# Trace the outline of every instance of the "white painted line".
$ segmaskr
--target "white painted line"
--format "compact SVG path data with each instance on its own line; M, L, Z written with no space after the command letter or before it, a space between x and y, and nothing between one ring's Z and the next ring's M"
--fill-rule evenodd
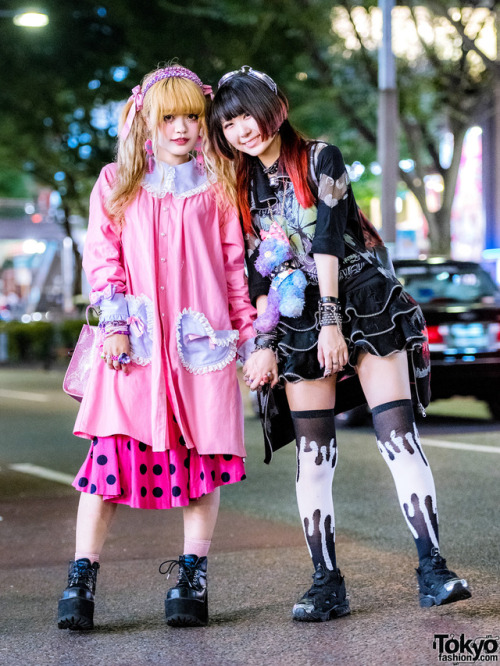
M425 438L421 438L421 443L425 446L450 449L471 451L475 452L494 453L500 454L500 447L489 446L485 445L477 445L465 443L445 441L446 440L437 440Z
M28 474L68 485L71 485L74 479L74 476L39 466L28 463L9 464L9 468L15 471Z
M0 389L0 398L15 399L31 401L38 402L48 402L50 399L50 397L44 394L10 390Z

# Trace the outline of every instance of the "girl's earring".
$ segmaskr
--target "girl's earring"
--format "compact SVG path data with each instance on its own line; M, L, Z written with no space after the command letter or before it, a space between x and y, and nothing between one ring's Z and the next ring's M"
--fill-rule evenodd
M152 173L154 168L153 149L153 147L151 139L147 139L144 144L144 148L148 157L147 162L147 173Z
M203 137L199 136L194 149L196 153L196 162L201 171L202 169L203 171L205 164L204 159L204 155L202 149L202 138Z

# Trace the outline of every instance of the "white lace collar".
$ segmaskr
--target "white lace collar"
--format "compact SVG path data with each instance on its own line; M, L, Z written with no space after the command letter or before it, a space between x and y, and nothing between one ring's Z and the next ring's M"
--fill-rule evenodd
M159 198L163 198L168 192L179 198L186 198L204 191L210 187L210 183L204 170L198 165L194 159L190 159L189 161L179 165L173 166L161 161L156 161L152 174L146 174L142 183L142 187L152 195Z

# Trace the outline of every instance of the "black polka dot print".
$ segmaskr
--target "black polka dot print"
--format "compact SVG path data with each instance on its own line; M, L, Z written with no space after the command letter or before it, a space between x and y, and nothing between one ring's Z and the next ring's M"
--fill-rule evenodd
M195 448L188 449L182 435L176 426L178 432L175 440L167 451L153 452L151 447L126 435L93 438L86 459L72 485L81 491L104 496L106 500L139 508L162 509L187 505L190 499L202 497L212 492L220 485L238 482L246 478L243 459L238 456L229 454L211 454L200 455Z

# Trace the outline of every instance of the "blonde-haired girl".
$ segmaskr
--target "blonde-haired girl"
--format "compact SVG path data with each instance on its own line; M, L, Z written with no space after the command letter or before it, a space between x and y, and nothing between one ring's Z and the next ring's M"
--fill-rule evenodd
M100 309L100 344L73 432L91 440L90 451L73 484L81 493L77 520L75 560L70 562L68 585L59 602L59 628L92 629L95 587L99 557L118 503L145 509L166 509L182 505L184 516L184 550L179 559L163 562L162 574L178 565L178 584L168 591L165 603L166 622L173 626L200 626L208 622L206 579L207 556L218 513L220 486L244 479L243 411L235 369L236 357L253 337L254 310L249 301L244 274L244 247L239 221L230 207L222 207L203 165L202 141L209 90L193 72L176 64L150 72L133 91L122 113L116 162L104 167L91 194L89 224L83 264L92 289L89 301Z

